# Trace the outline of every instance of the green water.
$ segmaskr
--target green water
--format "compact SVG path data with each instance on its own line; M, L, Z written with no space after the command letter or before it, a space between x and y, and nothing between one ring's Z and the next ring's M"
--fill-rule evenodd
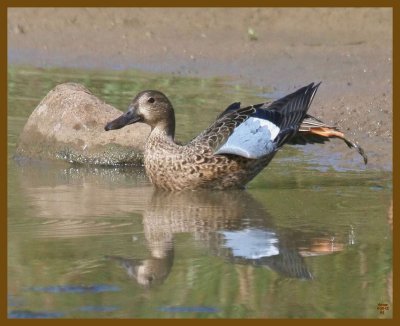
M391 318L392 237L387 215L392 193L392 172L371 171L356 164L353 170L340 169L335 165L339 154L332 153L333 160L328 160L320 145L308 146L304 149L286 147L250 185L246 191L192 192L169 194L155 192L141 168L106 168L78 166L61 163L15 161L12 157L20 133L29 115L47 92L59 83L69 81L82 83L107 102L123 110L138 91L149 88L162 90L171 97L177 112L177 138L188 140L206 127L219 112L232 102L245 99L246 104L263 101L262 95L271 90L240 85L233 80L217 79L199 79L130 72L90 71L59 69L48 70L10 66L9 70L8 149L8 318L303 318ZM382 314L376 309L379 303L389 304L389 310Z

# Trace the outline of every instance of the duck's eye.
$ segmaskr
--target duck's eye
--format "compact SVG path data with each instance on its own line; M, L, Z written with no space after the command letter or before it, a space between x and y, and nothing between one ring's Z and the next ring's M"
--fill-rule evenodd
M148 103L154 103L155 101L156 100L152 97L151 96L148 100Z

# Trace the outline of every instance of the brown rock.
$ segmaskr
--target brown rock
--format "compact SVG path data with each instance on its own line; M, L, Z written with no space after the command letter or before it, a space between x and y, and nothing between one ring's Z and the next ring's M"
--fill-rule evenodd
M32 113L22 131L17 150L15 155L36 159L57 159L75 163L109 165L124 164L142 164L144 145L150 130L149 126L139 123L134 126L115 131L107 132L103 129L106 123L121 115L121 111L105 103L80 84L66 83L57 86L47 94Z

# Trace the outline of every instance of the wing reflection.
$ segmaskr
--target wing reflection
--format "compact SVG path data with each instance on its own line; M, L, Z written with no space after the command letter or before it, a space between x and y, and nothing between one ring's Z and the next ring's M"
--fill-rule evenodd
M173 244L174 234L181 233L191 233L195 239L204 243L212 253L223 258L231 263L244 264L268 268L286 277L302 279L312 279L312 275L291 238L290 232L279 232L273 225L272 219L260 203L253 198L247 191L203 191L172 193L154 191L151 199L143 214L143 225L146 241L151 254L150 258L142 260L132 259L121 257L108 257L119 262L124 268L129 276L143 286L149 286L162 283L168 275L172 267L174 255Z

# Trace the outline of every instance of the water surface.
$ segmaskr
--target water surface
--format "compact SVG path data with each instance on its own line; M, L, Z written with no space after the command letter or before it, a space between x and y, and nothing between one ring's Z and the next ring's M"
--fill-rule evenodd
M17 161L12 158L19 135L29 115L47 92L59 83L69 81L82 83L107 102L123 110L138 91L150 88L162 90L170 96L177 112L177 137L185 142L207 126L219 112L232 102L245 99L246 103L257 103L266 99L261 96L271 90L246 87L232 80L187 78L134 72L89 71L62 69L36 69L11 65L9 69L8 154L8 313L10 318L271 318L387 318L392 316L391 308L381 315L376 307L381 303L391 305L392 237L388 219L392 190L392 173L366 170L356 159L352 169L340 167L340 154L328 151L320 145L308 146L304 148L286 147L259 176L250 183L246 191L193 191L174 194L154 191L142 168L124 168L85 166L56 162ZM334 142L334 146L344 146L339 142Z

